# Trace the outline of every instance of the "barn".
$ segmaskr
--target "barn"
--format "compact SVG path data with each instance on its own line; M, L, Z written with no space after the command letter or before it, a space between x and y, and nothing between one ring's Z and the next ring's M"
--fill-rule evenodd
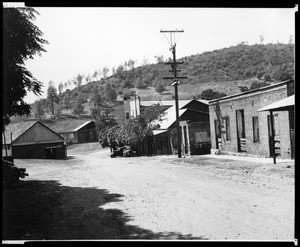
M79 143L92 142L97 141L96 129L95 128L95 123L93 120L81 119L61 119L57 120L43 120L43 123L50 128L60 135L65 139L65 143L68 144Z
M4 136L2 134L2 143L4 144L2 148L2 154L7 152L7 150L10 150L9 154L11 154L14 158L19 159L39 159L43 158L50 159L60 159L66 157L66 147L64 144L64 138L45 125L39 121L25 121L27 122L11 123L5 128Z

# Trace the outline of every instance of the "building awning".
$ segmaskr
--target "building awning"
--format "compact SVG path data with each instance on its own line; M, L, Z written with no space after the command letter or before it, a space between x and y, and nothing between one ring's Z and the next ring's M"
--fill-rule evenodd
M293 108L295 104L295 95L293 95L279 101L273 103L258 110L259 112L264 111L271 111L269 110L276 111L281 111L288 110Z
M154 136L157 135L167 132L167 130L163 130L157 129L159 130L153 130L153 134Z

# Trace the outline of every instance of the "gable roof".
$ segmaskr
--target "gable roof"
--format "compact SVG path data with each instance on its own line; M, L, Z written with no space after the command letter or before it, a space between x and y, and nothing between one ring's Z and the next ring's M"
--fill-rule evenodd
M163 106L175 106L175 100L164 100L158 101L160 100L154 101L147 101L141 100L140 103L141 106L150 106L155 104L159 104ZM200 99L192 99L190 100L178 100L178 104L179 108L181 108L185 107L185 106L193 101L197 101L208 105L209 103L209 101Z
M10 144L14 142L15 141L27 131L37 124L41 124L41 125L49 130L59 137L62 141L63 140L65 139L62 137L50 128L41 122L39 121L23 121L25 122L11 123L6 126L4 134L5 136L5 142L6 144ZM4 143L4 137L2 134L2 143Z
M4 135L5 135L4 137L2 133L2 143L10 144L11 143L15 140L22 134L35 124L36 124L37 121L26 121L22 122L16 123L11 123L5 127L5 130ZM4 138L5 136L5 140L4 142Z
M74 132L75 130L76 129L83 125L87 123L87 120L85 119L58 119L60 120L50 121L43 121L44 124L58 133L70 132Z
M176 113L174 105L173 107L172 107L168 109L164 112L164 116L162 117L162 121L155 120L151 122L152 125L156 125L158 124L160 125L159 129L168 129L176 120ZM179 109L179 117L185 112L189 109L186 108L184 109Z
M78 131L79 130L88 124L92 122L95 122L91 120L89 121L87 121L78 127L73 130L74 131Z

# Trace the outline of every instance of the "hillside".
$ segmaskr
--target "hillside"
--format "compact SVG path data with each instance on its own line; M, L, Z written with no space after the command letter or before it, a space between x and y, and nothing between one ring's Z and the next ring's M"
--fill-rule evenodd
M228 95L240 92L239 86L250 86L252 82L268 81L269 83L286 80L294 77L294 44L283 44L249 45L241 44L239 45L185 57L177 59L185 62L178 66L179 71L179 76L187 76L188 78L182 81L179 87L179 98L184 99L199 98L204 90L211 89ZM133 95L133 91L144 100L172 99L174 94L173 89L170 85L172 81L162 79L166 76L171 76L170 66L161 61L155 64L147 64L136 68L127 66L120 65L114 72L112 76L89 82L72 90L67 89L58 95L58 102L60 114L72 114L72 109L80 97L84 105L84 111L79 115L87 117L91 115L91 110L96 107L103 109L110 109L110 115L116 117L122 114L122 101L124 96ZM158 83L163 84L166 90L161 93L157 93L155 88ZM45 99L43 103L44 108L49 109L49 103Z

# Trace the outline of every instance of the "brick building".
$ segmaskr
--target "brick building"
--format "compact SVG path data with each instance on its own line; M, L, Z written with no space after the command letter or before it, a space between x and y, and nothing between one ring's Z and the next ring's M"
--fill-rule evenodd
M252 90L210 101L209 105L210 121L211 143L212 147L211 152L213 153L221 151L228 154L237 153L251 154L266 157L271 157L273 153L271 147L271 128L270 113L266 111L259 112L258 110L277 101L281 100L289 96L294 94L294 80L290 80L278 83ZM274 118L275 140L275 145L276 155L285 158L293 158L291 139L291 134L294 130L294 115L292 111L273 111Z

